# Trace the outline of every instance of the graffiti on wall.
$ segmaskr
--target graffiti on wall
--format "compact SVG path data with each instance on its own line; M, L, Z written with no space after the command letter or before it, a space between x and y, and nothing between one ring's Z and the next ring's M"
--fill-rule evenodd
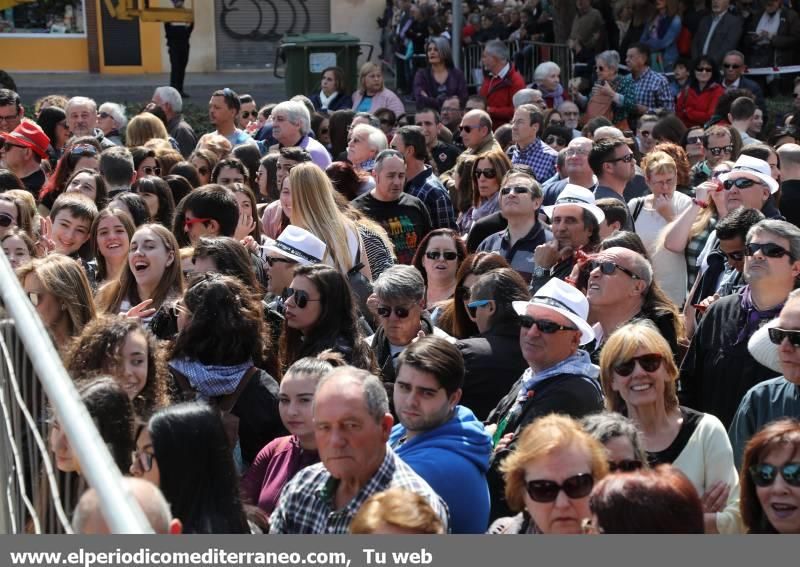
M220 21L220 27L229 37L239 40L266 41L276 41L286 34L294 34L307 33L310 25L309 11L305 0L223 0L221 4Z

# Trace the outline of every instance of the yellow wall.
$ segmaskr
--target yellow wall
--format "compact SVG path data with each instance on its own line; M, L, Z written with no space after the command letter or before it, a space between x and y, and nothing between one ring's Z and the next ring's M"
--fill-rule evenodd
M4 61L4 69L10 72L19 71L62 71L87 72L89 68L88 57L88 40L84 38L22 38L0 37L0 53L6 54Z

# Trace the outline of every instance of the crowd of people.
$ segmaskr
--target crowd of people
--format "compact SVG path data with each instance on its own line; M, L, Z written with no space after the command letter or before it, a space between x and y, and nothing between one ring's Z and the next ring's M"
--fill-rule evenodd
M334 66L323 71L319 90L262 106L226 87L210 92L207 115L215 130L202 134L184 119L181 92L160 86L143 109L129 120L122 104L54 94L32 102L7 89L0 90L0 243L112 455L156 532L180 533L800 533L800 165L800 95L786 118L766 114L762 86L742 75L751 53L702 36L703 26L751 26L750 48L783 45L780 32L798 16L780 2L764 1L764 17L733 12L727 0L712 0L710 14L694 13L691 65L681 59L678 37L691 18L674 1L658 0L636 33L642 2L619 2L630 26L616 38L582 35L589 23L604 17L588 0L578 0L573 50L592 50L592 82L561 85L558 65L545 61L526 87L502 39L547 35L548 2L533 1L501 11L505 24L483 11L471 40L483 44L484 83L470 95L428 4L399 1L397 14L412 14L411 51L428 58L413 80L414 112L384 84L381 65L365 63L356 93L347 93L345 72ZM77 533L107 533L96 493L81 482L82 467L54 412L47 426L50 454L62 485L80 488L63 500ZM622 54L630 74L620 75Z

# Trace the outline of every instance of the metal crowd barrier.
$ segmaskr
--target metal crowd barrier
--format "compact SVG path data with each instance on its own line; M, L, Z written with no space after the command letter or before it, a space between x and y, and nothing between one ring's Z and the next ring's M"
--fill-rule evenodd
M559 65L561 72L561 81L565 89L574 75L574 55L571 49L565 44L548 43L525 41L505 41L512 62L525 79L527 85L532 83L534 70L541 62L552 61ZM467 82L467 86L479 88L480 84L475 75L474 71L481 68L481 56L483 49L483 44L469 44L462 49L462 68Z

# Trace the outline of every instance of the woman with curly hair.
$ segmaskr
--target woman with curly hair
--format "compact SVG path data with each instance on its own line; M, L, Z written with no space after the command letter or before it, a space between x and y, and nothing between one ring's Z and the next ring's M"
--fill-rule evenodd
M83 331L72 343L65 356L65 367L73 377L94 373L111 375L126 393L133 404L137 416L147 419L157 408L166 406L168 402L166 384L168 374L165 363L158 353L155 337L146 330L138 320L121 316L104 315L88 323Z

